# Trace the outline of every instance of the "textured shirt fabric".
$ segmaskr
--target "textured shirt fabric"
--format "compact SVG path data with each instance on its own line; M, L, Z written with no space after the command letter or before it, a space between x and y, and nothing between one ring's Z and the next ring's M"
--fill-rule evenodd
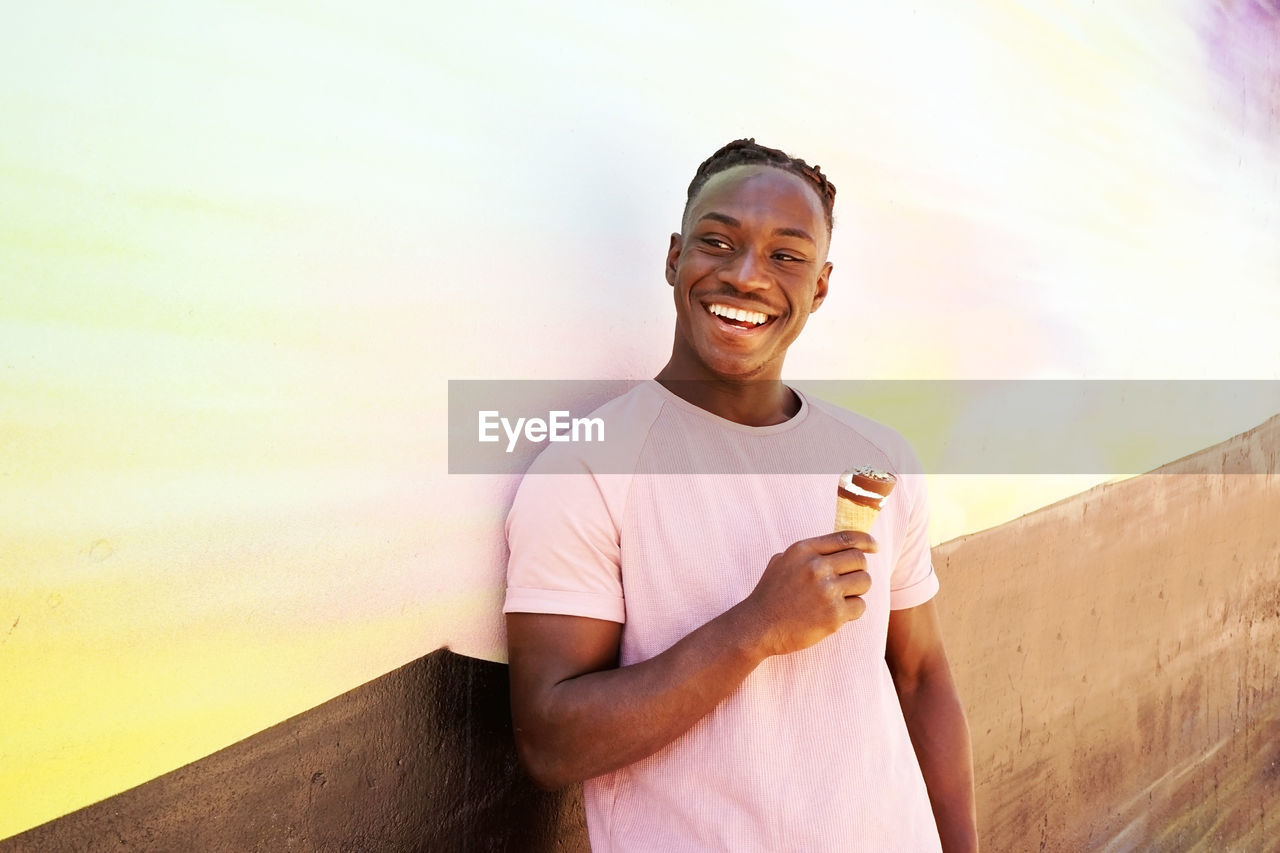
M767 659L729 696L684 734L649 758L584 783L584 797L593 851L938 851L939 841L927 794L884 657L889 611L923 604L938 591L927 541L927 504L923 478L908 443L888 427L801 394L801 410L785 423L761 428L735 424L694 406L655 382L646 382L594 412L612 432L607 465L576 444L551 445L536 461L522 483L506 523L510 555L505 612L565 614L622 622L620 662L623 666L653 657L749 595L771 557L796 541L832 531L838 474L851 466L867 465L891 471L900 478L871 531L880 549L866 558L871 580L864 615L806 650Z

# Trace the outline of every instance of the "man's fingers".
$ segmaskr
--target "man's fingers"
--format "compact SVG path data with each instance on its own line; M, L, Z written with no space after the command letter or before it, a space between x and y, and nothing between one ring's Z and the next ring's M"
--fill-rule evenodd
M851 597L845 599L846 615L846 621L856 620L864 614L867 607L864 599L860 597Z
M832 574L839 576L865 571L867 566L867 558L865 553L859 550L851 548L821 558L829 568Z
M865 595L870 589L872 581L868 572L861 570L838 576L834 581L842 596L846 598Z
M862 596L869 591L871 584L870 575L865 571L856 571L833 578L843 598L845 621L852 621L858 619L866 612L867 604Z
M865 532L848 530L842 530L805 540L802 542L816 553L825 555L853 549L866 553L875 553L878 549L875 539Z

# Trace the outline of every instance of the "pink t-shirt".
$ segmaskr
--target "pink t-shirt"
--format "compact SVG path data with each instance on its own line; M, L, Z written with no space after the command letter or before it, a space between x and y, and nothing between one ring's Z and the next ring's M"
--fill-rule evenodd
M727 421L684 401L655 382L646 382L597 410L610 441L607 455L586 445L550 444L523 480L506 524L511 554L504 612L568 614L624 623L620 659L623 666L657 655L749 595L771 556L796 541L832 531L838 475L851 466L869 464L900 476L872 530L880 550L867 558L872 581L865 614L806 650L766 660L728 697L684 734L649 758L584 783L588 829L594 851L938 851L939 842L926 790L884 657L889 611L926 603L939 589L928 549L926 492L913 452L895 431L850 412L801 395L801 411L784 424L756 428Z

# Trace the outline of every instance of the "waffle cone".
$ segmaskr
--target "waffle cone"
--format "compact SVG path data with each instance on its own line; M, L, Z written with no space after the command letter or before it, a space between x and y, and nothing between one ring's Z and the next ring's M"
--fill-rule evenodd
M864 532L869 532L871 525L879 514L879 510L861 505L843 496L838 496L835 521L835 530L854 530Z

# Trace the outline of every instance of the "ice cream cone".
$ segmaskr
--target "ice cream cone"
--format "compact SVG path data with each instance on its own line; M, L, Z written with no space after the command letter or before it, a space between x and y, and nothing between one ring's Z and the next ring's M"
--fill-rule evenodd
M884 498L890 494L896 484L896 478L893 474L863 466L851 469L842 474L837 491L835 530L853 530L868 532L882 508Z
M860 505L840 495L837 500L837 508L835 522L835 530L852 530L868 532L879 513L878 509Z

